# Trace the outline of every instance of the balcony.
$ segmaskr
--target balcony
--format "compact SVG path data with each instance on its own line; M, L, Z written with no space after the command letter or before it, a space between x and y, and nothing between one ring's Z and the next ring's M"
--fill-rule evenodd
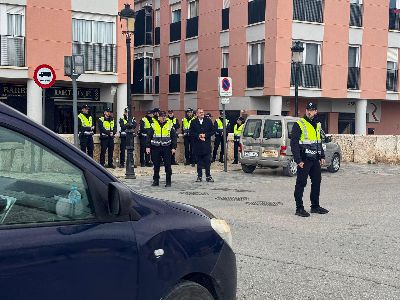
M25 67L25 37L15 37L11 36L1 35L0 38L1 39L0 46L0 66L6 66Z
M229 28L229 11L230 11L229 7L222 10L222 28L223 32L224 30L228 30Z
M180 22L171 23L170 26L170 42L180 41L181 39L181 22L179 21Z
M179 93L180 91L180 74L170 74L169 77L169 92L172 93Z
M299 81L298 86L305 88L321 88L321 65L303 64L300 66L299 77ZM291 86L294 86L295 78L296 65L292 63L291 76Z
M111 72L116 73L117 69L116 59L117 55L116 50L116 45L108 44L104 44L84 43L74 42L72 51L73 55L84 55L85 59L85 71L107 72Z
M358 27L362 27L363 25L363 6L358 4L350 4L350 21L349 25L351 26Z
M190 19L187 19L186 28L186 38L190 38L197 37L198 35L199 17L194 17Z
M154 40L154 44L156 45L160 45L160 27L156 27L154 31L155 36Z
M389 30L393 30L400 31L400 13L399 9L390 9L389 12Z
M387 70L386 89L388 91L398 92L398 70Z
M247 87L250 88L264 87L264 64L257 64L255 65L248 65L247 68Z
M319 0L293 0L293 5L294 9L293 14L293 20L301 21L306 22L323 23L324 18L323 17L323 10L324 6L323 1Z
M348 74L347 89L354 90L359 90L360 74L360 68L358 67L349 67L348 70Z
M266 1L267 0L254 0L249 2L248 3L248 25L259 23L265 21Z

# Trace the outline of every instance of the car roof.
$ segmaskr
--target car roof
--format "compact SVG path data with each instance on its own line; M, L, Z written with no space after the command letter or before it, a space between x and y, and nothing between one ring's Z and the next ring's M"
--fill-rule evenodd
M247 120L257 119L266 120L270 119L273 120L279 120L292 121L296 121L300 119L299 117L286 116L274 115L251 115L247 117Z

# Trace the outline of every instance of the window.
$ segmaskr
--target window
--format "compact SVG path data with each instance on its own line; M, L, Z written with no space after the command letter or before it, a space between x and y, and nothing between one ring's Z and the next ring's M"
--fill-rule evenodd
M199 4L198 0L190 0L188 4L188 19L192 19L193 18L198 17L199 13Z
M172 56L174 57L170 57L170 74L180 74L180 57L178 56Z
M154 13L155 17L155 27L160 27L160 9L156 9Z
M7 14L7 34L10 36L23 36L23 15L21 14Z
M388 48L387 57L387 73L386 86L388 91L392 91L397 92L398 90L398 53L399 49L397 48Z
M323 23L324 17L324 0L293 0L293 7L294 5L293 14L293 20L302 21L308 22Z
M155 76L160 76L160 59L155 59Z
M258 43L253 43L249 44L248 56L249 58L248 64L251 65L264 64L264 42L256 42Z
M261 120L248 120L244 129L243 136L243 137L258 138L260 137L262 122Z
M292 133L293 127L295 123L293 122L288 122L287 125L288 134L288 138L291 139L292 135Z
M187 68L186 72L191 72L196 71L197 73L198 67L198 54L197 52L195 53L190 53L186 54L187 64Z
M359 68L360 66L360 58L359 60L360 47L358 46L349 46L348 61L348 66L351 68Z
M181 21L181 10L180 6L171 6L171 23L176 23Z
M147 94L151 94L153 91L153 60L151 57L148 57L144 58L144 93Z
M264 124L263 138L265 139L280 138L282 137L282 124L280 120L266 120Z
M70 163L41 145L20 134L0 126L0 157L9 159L0 159L0 183L1 187L0 202L6 207L0 210L0 225L41 223L89 219L94 218L91 201L85 179L82 171ZM71 190L75 189L79 192L77 201L74 205L69 201L68 196Z
M400 0L390 0L389 4L389 8L392 9L400 8Z
M222 64L221 68L225 69L226 67L226 70L229 66L229 47L223 47L221 48L222 52Z
M363 0L350 0L350 4L352 4L361 5L363 2Z
M83 42L105 44L114 44L114 23L108 22L77 19L73 19L73 41L78 42Z
M223 9L229 8L230 6L230 0L223 0Z
M302 45L304 49L303 54L303 64L312 65L321 65L321 44L317 43L307 42L302 42ZM293 44L294 46L294 42L293 40Z
M347 87L348 89L352 89L359 90L360 72L360 47L358 46L349 46L348 59L348 80Z
M248 25L259 23L265 21L266 4L266 0L249 0L248 3Z

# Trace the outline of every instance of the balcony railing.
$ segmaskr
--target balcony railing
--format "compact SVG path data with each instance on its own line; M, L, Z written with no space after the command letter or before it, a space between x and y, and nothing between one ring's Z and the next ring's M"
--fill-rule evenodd
M389 12L389 30L395 30L399 31L400 29L400 13L399 9L390 9Z
M1 39L0 46L0 66L8 66L25 67L25 37L15 37L11 36L1 35L0 38Z
M294 9L293 14L293 20L308 22L323 23L324 18L323 17L323 10L324 4L322 0L293 0L293 5Z
M305 88L321 88L321 66L319 65L305 64L301 64L300 66L298 78L299 78L298 86ZM291 76L291 86L295 86L295 77L296 65L292 63Z
M186 92L192 92L197 91L198 77L198 72L196 71L186 72Z
M186 24L186 38L191 38L196 37L198 36L199 18L200 17L194 17L190 19L187 19Z
M169 92L171 93L175 93L180 92L180 74L170 74L169 77Z
M181 40L181 22L170 23L170 42L179 41Z
M264 85L264 64L258 64L254 65L248 65L247 68L247 87L250 88L263 87Z
M254 0L249 2L248 3L248 25L257 23L265 21L266 4L266 0Z
M228 30L229 28L229 13L230 11L229 7L222 10L222 30Z
M391 91L396 92L398 91L398 70L387 70L387 72L386 87L387 91Z
M350 4L350 26L361 27L363 26L363 6L359 4Z
M160 45L160 27L156 27L154 31L155 36L154 43L156 45Z
M116 59L117 55L116 50L116 46L111 44L103 44L85 43L73 42L73 55L84 55L85 59L85 71L110 72L116 73L117 69Z
M155 76L154 86L155 92L155 94L159 94L159 80L160 80L159 76Z
M347 88L350 89L355 90L359 90L360 74L360 68L358 67L349 67L348 70L348 75Z

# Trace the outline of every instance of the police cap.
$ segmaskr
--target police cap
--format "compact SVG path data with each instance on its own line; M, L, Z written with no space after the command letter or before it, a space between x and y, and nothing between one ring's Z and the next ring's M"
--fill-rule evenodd
M312 102L309 102L306 107L307 110L317 110L317 104Z

